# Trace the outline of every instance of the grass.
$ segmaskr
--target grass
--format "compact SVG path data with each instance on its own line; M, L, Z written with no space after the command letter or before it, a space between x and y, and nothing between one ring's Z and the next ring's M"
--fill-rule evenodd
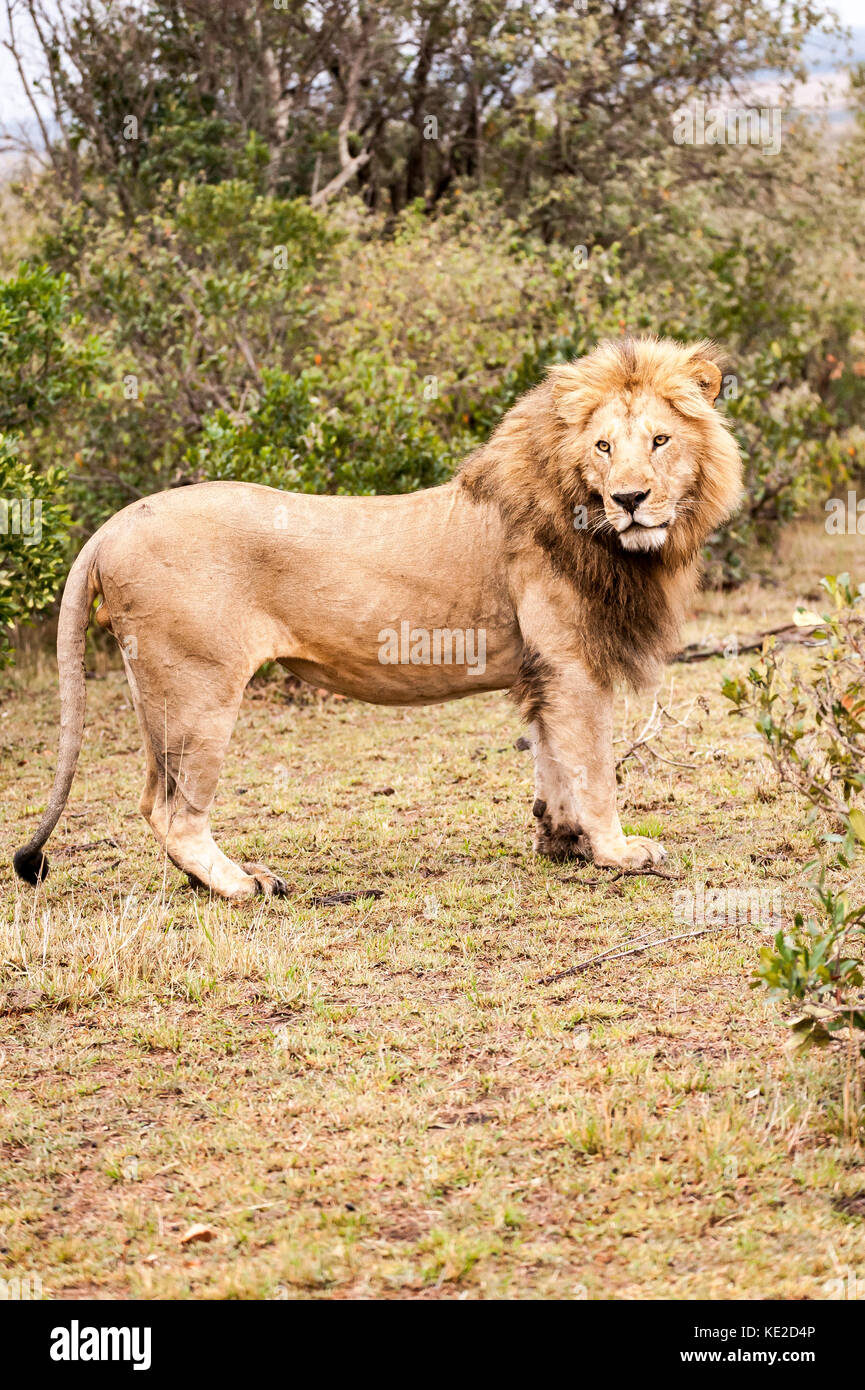
M354 1297L823 1298L825 1282L863 1259L861 1149L844 1111L845 1051L792 1056L777 1006L747 984L764 931L751 922L602 964L544 987L539 979L636 937L677 935L673 894L693 885L780 888L786 915L809 902L802 870L814 846L801 806L774 788L747 728L729 717L718 687L724 674L748 668L744 659L670 667L662 698L684 724L669 726L661 761L644 749L623 768L621 818L635 831L665 840L674 881L545 862L531 855L531 755L517 751L518 715L503 697L486 697L422 711L380 710L345 701L288 704L272 684L245 701L216 806L217 839L235 857L268 859L288 878L292 897L243 909L208 901L164 864L136 808L144 767L122 674L106 665L89 684L88 732L69 809L53 839L52 874L38 895L13 880L9 851L27 836L50 787L56 744L56 694L50 662L31 662L5 678L0 697L0 846L0 1277L38 1273L47 1297ZM826 538L818 521L790 531L773 581L726 595L703 595L687 636L742 634L786 620L826 571L857 570L857 538ZM619 703L620 751L646 719L652 697ZM317 896L371 887L381 898L321 908ZM209 1238L182 1242L196 1222Z

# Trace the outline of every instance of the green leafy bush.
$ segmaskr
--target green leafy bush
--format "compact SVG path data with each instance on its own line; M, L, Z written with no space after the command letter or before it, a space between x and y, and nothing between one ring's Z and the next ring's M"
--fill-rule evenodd
M13 658L9 629L14 624L29 622L53 602L66 570L70 513L62 498L64 478L60 470L53 468L39 475L20 457L15 439L0 433L0 665L9 664Z
M264 196L240 179L213 185L190 185L160 212L139 216L131 226L117 212L103 220L84 207L69 208L42 240L46 256L72 281L76 308L101 333L109 366L90 402L73 450L77 467L70 477L70 496L78 519L90 531L121 505L171 484L208 416L217 408L234 411L262 386L264 365L293 363L306 338L312 306L311 283L319 259L335 235L306 204Z
M11 626L30 621L52 605L67 567L71 516L65 497L66 474L53 457L65 426L83 410L102 362L102 345L97 333L85 332L81 317L72 307L69 277L52 273L45 265L26 262L15 276L0 282L0 666L12 661Z
M102 345L97 333L83 331L82 314L72 309L70 276L53 273L46 265L24 262L15 276L0 281L0 431L32 430L52 422L59 411L84 398L102 362Z
M772 948L762 948L754 984L767 986L772 995L804 1006L793 1025L803 1044L824 1043L841 1029L865 1035L865 1001L860 993L865 977L865 903L851 902L849 888L833 888L827 881L830 868L849 871L865 843L865 812L861 807L865 788L865 583L854 588L846 574L821 581L832 603L825 615L798 610L797 623L814 626L813 641L820 643L812 666L805 670L769 644L746 680L727 679L722 690L738 712L751 718L780 781L800 793L811 807L810 818L827 817L832 828L824 836L830 862L821 862L813 890L818 912L809 919L797 912L792 932L779 931Z
M449 447L430 424L416 374L371 353L357 353L342 376L328 376L318 367L307 368L296 376L278 372L264 372L262 387L241 415L220 410L204 422L202 438L187 457L191 470L213 479L240 479L301 492L348 493L406 492L443 482L453 461Z
M128 94L145 96L138 139L80 152L81 196L71 198L41 179L31 184L25 205L35 224L31 241L58 306L49 392L34 368L42 347L23 344L9 371L10 426L21 428L21 453L39 468L69 466L68 496L78 529L85 534L129 500L195 476L242 476L302 488L391 492L443 478L551 364L588 352L602 337L654 332L684 339L713 336L731 357L722 403L742 444L746 465L745 501L738 517L708 541L709 580L733 585L752 572L786 520L821 501L865 470L865 232L865 128L828 146L810 124L785 120L783 145L770 161L751 148L700 151L712 177L684 179L685 159L698 158L655 131L651 158L612 171L590 217L570 196L582 177L574 170L507 198L485 179L455 177L447 196L382 206L382 185L353 200L346 190L321 213L304 198L277 196L299 151L287 148L304 123L279 138L269 122L237 121L211 88L153 77L142 53L187 73L198 35L173 28L158 5L140 31L117 23L116 43L129 46ZM244 63L265 52L270 20L259 32L234 15L218 43L236 31ZM137 105L100 84L100 112L111 128ZM323 130L304 152L302 180L315 177L316 149L327 165L332 135ZM21 273L32 305L38 289L29 261ZM255 61L251 106L267 100ZM99 50L106 74L115 60L109 45Z

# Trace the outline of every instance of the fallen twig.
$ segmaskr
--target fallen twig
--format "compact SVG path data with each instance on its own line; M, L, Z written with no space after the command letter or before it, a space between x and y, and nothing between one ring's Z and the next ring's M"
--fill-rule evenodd
M122 847L116 838L108 836L87 843L79 844L61 844L55 852L57 856L69 856L73 854L89 852L103 845L108 845L118 849Z
M616 760L616 768L621 767L628 758L636 754L638 749L649 743L661 730L663 713L656 700L653 705L650 715L640 732L622 756Z
M739 639L734 637L735 645L735 655L748 652L761 650L766 637L774 637L778 643L782 645L806 643L818 626L799 627L794 624L788 624ZM697 642L689 644L673 656L672 661L686 663L707 660L717 656L730 655L731 635L721 642L707 646L703 643Z
M645 769L645 764L640 754L641 749L662 762L694 770L694 765L682 762L670 757L668 751L661 740L665 730L665 723L688 730L688 720L697 700L692 700L682 720L678 718L663 704L656 698L653 702L652 710L646 722L621 756L616 761L617 772L631 757L635 757ZM664 750L664 755L654 746L656 740ZM625 735L614 740L614 744L624 741Z
M324 895L319 895L312 898L311 902L313 906L322 907L349 904L368 898L379 899L383 896L383 890L372 888L367 888L362 890L343 892L336 892Z
M654 748L648 747L647 751L658 760L669 765L691 770L697 770L699 765L683 762L663 756L657 752Z
M682 933L631 946L626 951L613 947L587 960L541 978L537 984L546 985L555 983L567 977L581 973L592 966L605 960L610 961L641 953L655 946L697 937L728 929L730 924L711 926L689 932Z
M620 869L605 878L591 879L583 879L576 875L560 879L560 882L572 882L579 883L584 886L599 886L606 883L612 883L622 877L631 876L636 877L653 876L671 881L679 881L682 876L669 873L657 868L649 866L642 869Z

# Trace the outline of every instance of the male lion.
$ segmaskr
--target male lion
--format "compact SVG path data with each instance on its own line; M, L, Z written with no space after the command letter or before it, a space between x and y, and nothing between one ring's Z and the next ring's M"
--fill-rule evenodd
M741 461L734 438L714 408L722 380L714 347L647 338L605 344L578 362L552 367L543 383L522 398L450 483L414 495L357 497L292 494L239 482L204 483L138 500L114 516L87 542L70 571L61 606L58 635L61 729L58 769L46 811L33 838L14 857L17 874L35 884L48 872L42 848L62 813L72 782L83 734L85 634L95 595L103 598L95 619L118 639L145 746L147 773L140 808L168 856L191 880L230 900L287 891L284 881L263 864L231 862L211 838L210 807L244 690L254 671L271 658L320 687L378 704L422 705L496 689L510 689L530 727L535 763L536 849L557 859L576 852L604 865L640 869L666 853L654 840L623 834L618 816L612 739L614 682L645 686L674 647L680 618L695 584L701 543L733 511L741 491Z

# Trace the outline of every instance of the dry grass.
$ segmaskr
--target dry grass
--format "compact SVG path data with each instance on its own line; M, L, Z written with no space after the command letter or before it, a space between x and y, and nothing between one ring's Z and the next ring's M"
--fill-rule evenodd
M347 702L290 706L271 688L246 701L217 801L218 838L237 857L269 859L290 881L292 898L243 910L207 901L162 863L136 808L143 761L121 673L109 668L90 683L88 734L69 811L53 840L53 873L38 896L14 881L8 859L45 801L55 758L56 694L49 662L19 670L0 693L2 908L0 915L0 1275L37 1271L49 1296L817 1298L841 1266L862 1270L861 1150L843 1136L844 1052L791 1058L776 1007L747 985L762 931L753 923L670 944L541 987L539 978L641 934L674 934L673 893L690 885L780 887L786 914L808 902L801 869L812 849L801 808L771 787L747 729L727 716L719 681L748 660L671 668L663 699L686 724L665 735L666 761L630 759L622 788L623 819L668 844L675 882L546 863L530 854L530 755L516 751L517 714L494 696L420 712L384 711ZM774 586L704 597L688 638L781 623L826 570L857 569L856 537L842 556L816 524L790 533ZM312 901L326 892L379 887L382 898L323 908ZM624 738L651 706L632 699L619 713ZM210 1242L180 1243L195 1221L213 1231Z

